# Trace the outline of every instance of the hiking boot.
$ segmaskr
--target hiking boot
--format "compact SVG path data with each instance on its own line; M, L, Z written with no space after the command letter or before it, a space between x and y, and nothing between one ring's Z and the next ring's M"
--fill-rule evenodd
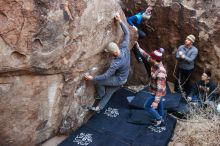
M87 109L91 111L93 111L99 113L100 113L100 109L101 110L97 105L96 107L92 106L88 106Z

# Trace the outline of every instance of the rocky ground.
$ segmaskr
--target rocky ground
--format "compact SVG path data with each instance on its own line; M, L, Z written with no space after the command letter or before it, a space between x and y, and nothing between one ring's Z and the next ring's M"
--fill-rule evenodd
M177 121L177 125L175 129L174 135L170 143L169 142L169 146L219 146L220 141L219 136L220 138L220 124L219 119L220 121L220 115L216 115L213 119L208 119L200 117L195 119L193 118L186 121L179 120Z

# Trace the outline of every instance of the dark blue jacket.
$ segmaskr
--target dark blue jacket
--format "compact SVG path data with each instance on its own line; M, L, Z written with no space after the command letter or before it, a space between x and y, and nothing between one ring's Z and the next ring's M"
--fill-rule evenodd
M197 81L193 86L189 95L187 96L193 97L191 96L196 96L200 98L202 98L200 99L204 101L206 100L205 97L210 95L210 93L212 93L216 88L217 86L211 79L206 85L204 81L200 80L201 81ZM213 93L209 98L209 100L213 100L214 96L216 96L217 93ZM205 91L205 90L207 91L207 96Z

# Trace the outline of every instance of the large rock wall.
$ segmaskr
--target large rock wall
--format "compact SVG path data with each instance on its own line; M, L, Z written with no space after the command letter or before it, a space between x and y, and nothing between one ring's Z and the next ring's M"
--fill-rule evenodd
M1 124L0 125L1 130L0 135L1 139L0 141L0 145L4 146L19 145L34 145L36 141L40 141L45 138L50 136L51 134L55 132L60 123L61 117L62 119L60 112L62 108L60 103L62 98L61 93L60 87L62 80L62 75L46 75L48 76L22 75L24 76L2 77L0 79L0 87L1 91L0 108L1 113L0 120Z
M187 35L191 34L195 35L197 39L194 45L199 49L199 54L196 60L196 68L193 74L194 78L200 78L201 73L205 67L212 68L213 76L216 80L220 80L220 36L220 24L219 26L220 18L220 0L154 0L142 0L132 1L122 0L122 6L127 16L130 16L140 11L145 10L148 4L154 5L154 9L152 12L152 17L148 23L152 28L147 27L146 25L142 25L142 29L147 33L147 37L140 41L141 45L145 50L149 52L157 48L162 47L166 49L165 56L163 61L168 71L168 79L173 81L173 76L172 76L175 64L175 53L179 45L183 44L185 39Z
M119 43L123 35L122 31L118 25L113 19L115 13L119 11L123 17L122 9L118 4L118 0L69 0L67 5L67 0L17 0L13 1L9 0L0 0L0 92L1 96L0 101L0 145L9 146L26 146L35 145L58 133L67 133L79 127L82 123L86 121L89 115L81 106L93 103L94 88L91 83L82 80L83 74L89 72L93 74L97 74L103 72L108 65L108 61L112 58L107 54L103 53L104 48L108 42L114 41ZM175 55L176 47L183 43L186 36L192 33L196 35L198 41L194 44L199 48L199 55L196 64L196 71L194 75L198 76L205 66L212 68L216 79L220 79L220 65L219 60L220 56L219 25L219 10L220 4L218 0L199 0L195 1L191 0L151 0L155 6L152 18L148 23L154 28L142 27L148 34L147 38L141 41L141 45L148 51L161 47L166 48L166 52L164 62L168 69L169 80L172 80L172 74L175 63ZM137 0L134 1L122 0L122 4L127 16L145 9L147 4L150 0ZM146 70L139 65L137 65L133 55L130 83L145 82L147 78ZM71 17L67 13L66 9L69 9Z
M83 74L89 72L93 74L97 74L103 72L111 58L108 54L103 53L104 48L111 40L119 43L123 35L122 31L118 23L113 19L117 11L119 12L125 21L124 15L119 5L117 0L68 0L50 0L0 0L0 92L1 96L0 101L0 145L9 146L30 146L41 142L58 133L67 133L79 127L86 120L89 115L81 106L94 103L94 90L92 84L82 80ZM66 13L69 8L70 14Z

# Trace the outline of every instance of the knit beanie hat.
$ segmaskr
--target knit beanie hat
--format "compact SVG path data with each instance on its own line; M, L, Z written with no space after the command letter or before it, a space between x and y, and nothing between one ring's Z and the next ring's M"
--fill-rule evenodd
M188 39L192 41L194 44L195 40L195 36L191 34L192 35L188 35L186 39Z
M164 49L162 48L159 49L154 51L150 53L150 55L152 59L161 61L162 56L164 52Z
M105 52L107 52L111 53L117 51L115 50L119 50L118 45L116 43L112 42L110 42L105 50Z

